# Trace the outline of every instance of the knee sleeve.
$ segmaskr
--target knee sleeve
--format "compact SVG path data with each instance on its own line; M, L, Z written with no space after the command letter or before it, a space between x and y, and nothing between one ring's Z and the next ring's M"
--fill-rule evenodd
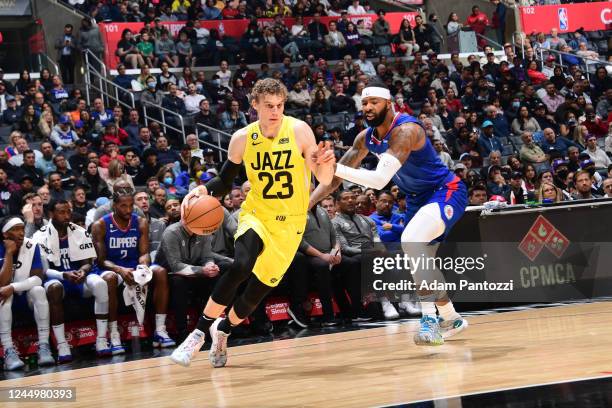
M94 274L88 275L86 283L94 297L95 300L94 305L94 314L99 315L107 314L109 311L109 303L108 286L105 280L99 276Z
M402 243L429 243L437 238L444 233L446 226L442 219L438 203L430 203L419 209L403 231L401 238Z
M34 315L37 325L40 327L49 325L49 308L48 301L46 297L46 292L42 286L36 286L27 292L28 299L29 303L33 306Z
M12 324L12 304L13 296L9 297L0 307L0 334L5 333L10 333Z
M11 295L0 307L0 342L5 350L10 347L13 347L12 336L11 338L12 320L12 302L13 298Z
M214 289L212 295L212 300L219 304L226 306L230 304L234 297L236 291L240 284L248 279L252 272L258 256L263 249L263 242L254 230L249 230L239 237L235 244L235 252L234 261L232 265L226 273L222 275Z
M234 310L238 318L244 319L251 314L265 297L273 288L265 285L254 276L252 276L245 290L242 294L236 301L234 305Z
M419 257L422 263L411 262L412 272L414 281L418 289L423 281L432 282L436 281L441 283L445 282L444 276L439 269L435 267L434 259L439 245L430 243L444 233L446 227L444 222L441 217L439 206L437 203L430 203L419 210L408 224L402 235L402 248L405 254L418 260ZM444 296L445 291L435 291L434 293L426 295L419 295L421 301L434 301Z

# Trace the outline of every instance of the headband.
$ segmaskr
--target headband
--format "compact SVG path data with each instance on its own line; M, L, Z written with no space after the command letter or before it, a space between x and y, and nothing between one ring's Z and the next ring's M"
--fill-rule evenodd
M24 223L20 218L16 217L12 218L4 225L2 229L2 233L5 233L15 226L20 225L24 225Z
M385 88L379 87L374 87L367 87L363 89L361 97L363 98L372 97L377 97L389 100L391 100L391 95L389 90Z

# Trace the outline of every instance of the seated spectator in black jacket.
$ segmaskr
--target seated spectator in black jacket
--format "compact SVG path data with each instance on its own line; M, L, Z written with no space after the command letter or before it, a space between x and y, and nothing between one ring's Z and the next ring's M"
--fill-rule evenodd
M16 201L14 197L20 190L20 186L17 184L9 181L7 173L2 169L0 169L0 215L4 216L12 214L17 215L20 213L21 207Z
M351 113L356 111L354 98L348 96L344 93L343 86L341 82L337 82L334 86L334 91L329 98L329 102L332 113L347 112Z
M525 187L524 189L522 174L521 172L512 172L509 183L510 187L504 194L505 199L509 205L520 204L525 204L529 201L535 201L535 196L533 192L529 192Z
M83 139L79 139L76 143L76 147L75 154L71 156L68 160L70 167L73 171L75 175L80 177L85 173L87 164L89 161L88 156L89 150L87 141Z
M66 190L62 187L62 178L60 173L56 172L51 172L48 178L50 194L52 200L60 201L61 200L69 200L71 192Z
M341 263L340 246L336 239L335 230L325 209L318 205L308 212L307 223L299 250L296 254L288 275L290 286L291 299L288 313L294 319L295 323L304 328L308 326L309 320L306 312L310 312L311 306L307 298L308 290L312 281L316 282L316 287L323 310L322 325L329 326L334 324L334 316L332 300L333 276L338 273L337 267L332 273L333 268Z
M17 103L15 97L12 95L6 95L5 99L7 107L2 113L2 123L6 125L14 126L20 122L22 115L22 109L19 107L17 107Z
M62 186L66 191L71 191L76 185L77 178L75 174L68 166L68 162L63 154L57 154L53 159L54 163L56 167L56 172L61 175Z
M134 179L138 178L138 176L142 168L138 154L134 148L130 147L125 152L125 172Z
M153 201L149 208L149 213L151 217L156 218L160 218L164 217L166 213L165 206L167 197L165 188L158 187L153 194Z
M138 139L131 145L136 151L138 155L142 157L145 151L149 149L154 148L151 131L148 127L140 127L138 135Z
M27 175L31 177L32 181L35 186L39 187L45 184L45 180L42 171L35 167L35 155L32 150L28 150L23 153L23 163L19 169L19 178L23 177L23 175Z
M204 307L203 301L209 297L216 282L218 276L229 268L233 260L213 252L211 247L212 239L211 235L195 235L185 227L182 222L175 222L166 228L161 241L160 248L156 256L155 262L167 269L169 274L171 304L175 314L177 331L181 340L187 336L187 309L190 298L197 303L194 307L199 311Z
M559 127L555 120L553 115L550 115L547 111L546 105L540 101L535 107L533 113L533 117L538 123L541 129L552 128L556 134L559 132Z
M198 123L214 128L218 128L218 124L217 119L213 112L210 109L210 101L207 99L201 100L199 106L200 110L194 117L194 121L197 125Z
M85 172L79 180L79 184L87 187L86 196L88 200L93 201L100 197L110 197L110 192L107 183L103 180L98 171L98 167L94 161L91 161L87 164Z
M181 158L178 153L168 145L168 139L164 136L162 136L157 138L156 144L157 158L158 162L162 165L173 163Z
M162 166L158 161L158 154L156 150L152 148L146 149L143 154L143 161L141 170L138 176L134 181L136 185L144 185L151 178L156 178L157 174Z

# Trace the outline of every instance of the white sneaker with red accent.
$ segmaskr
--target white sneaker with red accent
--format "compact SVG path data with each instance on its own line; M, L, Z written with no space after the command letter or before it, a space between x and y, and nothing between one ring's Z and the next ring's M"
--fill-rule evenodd
M172 361L184 367L188 367L195 354L200 350L205 341L205 333L199 330L200 329L196 329L189 334L189 335L173 352L170 357Z
M213 367L217 368L225 366L227 361L227 340L230 335L222 331L218 330L218 325L224 318L217 318L211 326L209 330L212 339L212 343L211 348L209 354L209 359Z

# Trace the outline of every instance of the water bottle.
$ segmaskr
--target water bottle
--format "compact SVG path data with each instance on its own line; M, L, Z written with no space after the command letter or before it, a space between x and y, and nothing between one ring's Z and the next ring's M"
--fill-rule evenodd
M140 338L140 332L138 323L131 326L131 330L132 352L135 353L140 353L141 349Z
M37 368L37 354L31 354L26 357L26 364L29 370L33 370Z

